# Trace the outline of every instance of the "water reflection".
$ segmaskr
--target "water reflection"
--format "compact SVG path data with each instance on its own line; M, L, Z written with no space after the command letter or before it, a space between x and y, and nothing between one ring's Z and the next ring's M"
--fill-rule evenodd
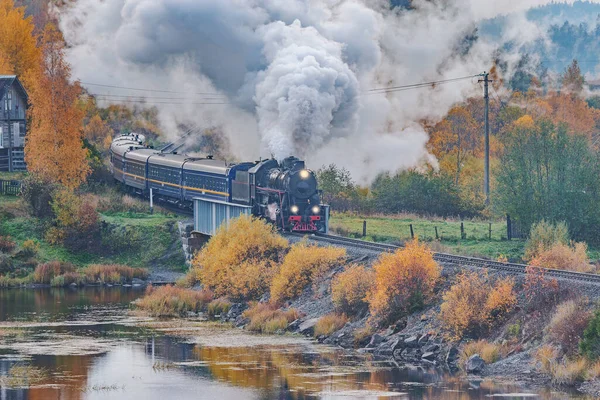
M467 382L438 371L428 371L418 368L406 368L339 350L310 344L250 347L213 347L187 343L180 338L158 335L154 332L124 324L128 302L139 295L139 291L121 289L104 291L92 288L81 293L65 290L0 292L0 319L11 320L81 321L79 323L51 324L36 324L32 327L20 330L18 335L0 338L0 376L6 376L14 365L32 365L47 371L47 376L38 384L29 388L14 388L0 387L0 400L27 399L135 399L154 400L177 399L329 399L347 398L457 399L485 399L499 395L522 399L521 388L495 385L488 381ZM105 344L97 354L85 354L86 348L80 348L83 354L53 355L58 347L82 346L86 339L90 345L101 342ZM543 391L534 394L543 399L576 398ZM40 345L48 342L55 344L51 351L36 349L47 349ZM7 307L5 301L11 301L13 306Z
M88 287L84 288L58 288L24 289L0 289L0 321L53 321L76 320L87 316L91 308L98 313L106 312L107 317L114 317L112 310L129 306L130 302L143 295L144 291L143 287L114 287L110 288L102 287Z

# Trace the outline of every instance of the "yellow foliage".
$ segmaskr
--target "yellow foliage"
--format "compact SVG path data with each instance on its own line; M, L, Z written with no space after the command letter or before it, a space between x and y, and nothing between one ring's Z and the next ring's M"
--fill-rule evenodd
M346 255L345 249L333 247L322 247L315 245L310 245L305 242L301 242L292 246L290 252L286 255L278 273L273 278L271 285L271 300L277 303L293 298L301 294L305 287L317 280L334 267L342 262Z
M36 74L36 86L28 91L32 106L30 114L32 120L25 147L25 158L30 172L44 181L59 183L69 188L75 188L84 182L91 170L87 161L88 151L83 147L82 132L83 112L75 105L81 90L78 84L70 84L71 70L64 58L64 44L61 33L50 24L43 34L42 45L44 69Z
M512 310L516 302L516 296L513 290L514 284L513 280L509 278L498 280L493 284L489 281L487 273L479 274L475 272L470 273L466 272L458 276L456 282L443 296L443 302L441 306L440 318L445 328L459 339L466 333L477 334L491 326L495 320L501 318Z
M294 309L289 309L285 311L281 310L274 303L258 303L243 313L243 317L250 319L250 322L247 327L248 330L263 333L273 333L285 330L289 324L300 317L300 313Z
M32 77L33 79L40 66L41 54L36 42L36 38L33 33L35 28L31 17L25 17L25 7L21 7L15 8L13 0L0 0L0 60L5 60L0 62L0 74L13 73L17 75L22 81L27 89L30 90L33 84Z
M577 242L571 246L561 243L556 243L548 249L540 252L530 262L531 265L544 268L566 270L589 273L595 271L595 267L590 263L587 254L587 245L582 242Z
M234 299L258 299L268 290L271 280L284 253L288 249L289 243L277 233L274 227L253 217L242 216L231 221L229 227L223 225L202 250L196 254L192 262L193 268L197 275L198 280L213 291L217 297L228 296Z
M373 271L360 265L352 265L333 279L331 286L331 294L334 305L340 310L345 312L354 313L358 312L367 305L366 298L367 294L372 288L375 275Z
M556 244L560 243L566 245L569 243L569 237L568 228L565 222L552 223L542 220L533 224L531 228L529 238L526 245L525 252L525 260L531 260L541 253L550 249Z
M373 267L375 274L375 284L367 297L373 319L380 322L392 322L406 314L418 309L431 300L433 296L435 286L441 274L441 269L434 260L431 251L424 245L416 240L408 243L405 247L392 254L388 253L382 255Z
M87 124L84 129L84 137L91 143L103 150L108 148L106 145L108 142L109 146L112 140L113 132L109 125L101 119L101 117L97 114L91 118Z
M523 129L533 129L535 125L533 118L529 115L524 115L516 121L514 123L515 127Z
M344 325L348 322L348 318L343 314L331 313L320 318L315 325L314 330L314 336L317 337L322 335L329 336L344 327Z

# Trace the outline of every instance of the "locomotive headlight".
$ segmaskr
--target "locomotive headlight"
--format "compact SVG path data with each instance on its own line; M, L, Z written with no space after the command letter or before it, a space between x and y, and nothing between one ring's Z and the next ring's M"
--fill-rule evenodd
M293 205L290 208L290 210L293 214L297 214L299 211L299 207L297 205Z
M316 205L314 206L313 206L311 210L312 210L313 214L319 214L321 209L320 210L320 206Z
M301 179L308 179L310 176L310 172L307 170L301 170L299 173Z

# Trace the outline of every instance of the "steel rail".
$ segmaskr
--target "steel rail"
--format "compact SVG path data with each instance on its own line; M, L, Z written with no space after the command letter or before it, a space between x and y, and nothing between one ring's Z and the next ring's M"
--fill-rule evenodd
M479 258L442 253L433 253L434 259L438 262L491 269L506 272L513 274L526 274L527 264L507 263ZM321 234L309 235L308 239L332 244L365 249L380 252L393 252L403 247L389 244L378 243L338 236ZM548 276L559 278L586 282L600 285L600 275L570 271L542 268ZM290 234L294 236L306 237L308 235L298 234Z

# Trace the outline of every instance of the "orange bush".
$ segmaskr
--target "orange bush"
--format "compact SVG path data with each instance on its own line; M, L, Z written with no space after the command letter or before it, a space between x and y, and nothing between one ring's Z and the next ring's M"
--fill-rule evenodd
M569 300L559 305L548 327L549 338L555 343L561 345L562 349L569 355L575 354L578 349L579 343L583 336L583 333L591 319L592 315L586 308L584 302Z
M591 265L587 256L587 245L584 243L575 243L571 246L561 243L556 243L546 250L539 252L530 262L531 265L545 268L583 272L594 272L595 266Z
M156 288L149 287L145 296L135 302L136 307L146 311L151 315L156 316L179 316L184 315L188 312L196 312L203 311L213 298L212 292L206 290L202 291L195 291L168 285Z
M274 276L270 288L272 301L278 303L295 297L301 294L305 287L318 279L344 260L346 253L345 249L333 247L322 247L315 245L310 245L304 242L300 242L292 246L291 250L285 257L283 263L279 269L278 273Z
M271 279L279 263L288 247L288 242L277 233L274 228L263 221L250 217L243 216L232 221L229 226L223 225L202 250L198 252L192 262L193 267L200 282L210 289L218 296L227 296L234 299L258 299L268 290Z
M108 265L94 264L85 268L82 272L88 282L116 283L120 283L123 281L130 282L133 278L141 279L145 279L149 276L147 270L140 268L134 268L126 266L114 264Z
M415 240L393 254L387 253L382 255L373 267L375 274L375 284L367 297L373 319L380 322L392 322L406 314L422 308L433 296L435 286L441 274L441 269L434 260L432 254L427 247Z
M527 266L524 288L525 296L529 307L538 310L553 305L557 299L559 287L558 281L555 279L547 279L545 275L546 273L545 269L533 266Z
M344 327L344 325L348 322L348 318L343 314L331 313L320 318L315 325L314 330L314 336L317 337L323 335L329 336L330 335Z
M457 338L461 338L465 334L478 335L487 329L498 319L502 318L512 310L516 303L516 296L513 290L514 284L513 280L509 278L497 280L494 284L490 282L487 273L479 274L475 272L465 272L457 277L456 283L443 295L443 302L441 306L440 319L445 327Z
M258 303L243 313L243 317L250 319L250 321L247 327L248 330L263 333L273 333L286 330L289 324L300 317L300 313L296 309L281 310L274 303Z
M74 272L76 267L71 264L58 262L57 260L43 264L39 264L36 268L34 272L34 282L42 284L50 284L53 278L60 275L64 274L68 272Z
M366 295L372 288L375 275L374 271L367 269L363 266L359 265L352 265L333 279L331 286L331 292L332 300L337 309L341 310L342 312L355 313L359 312L367 306Z
M0 236L0 252L10 253L11 252L16 248L16 243L8 236Z

